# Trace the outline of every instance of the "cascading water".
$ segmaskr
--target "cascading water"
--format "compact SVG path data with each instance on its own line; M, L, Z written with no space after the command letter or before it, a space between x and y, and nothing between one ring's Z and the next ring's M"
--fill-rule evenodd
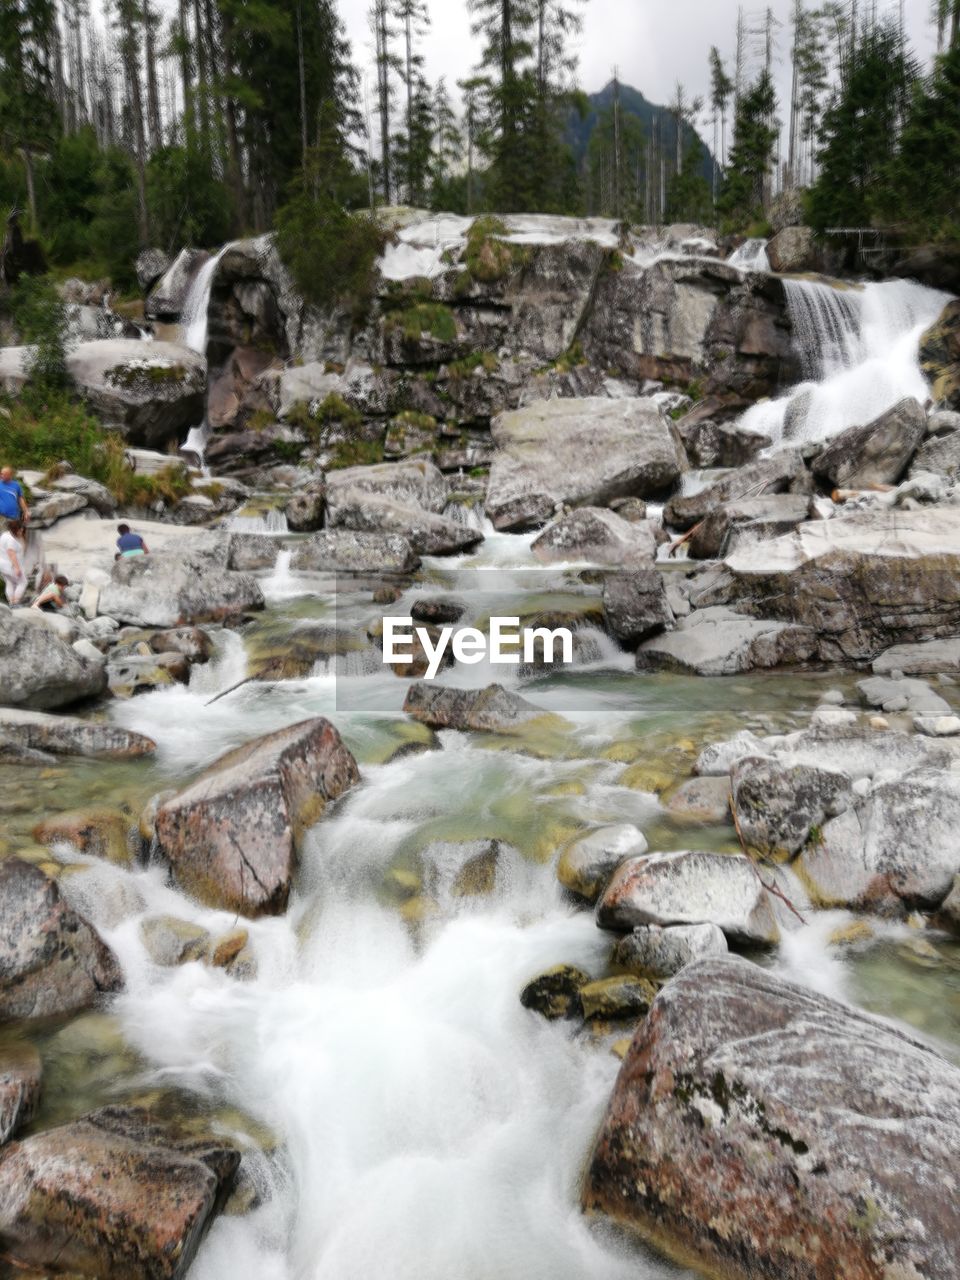
M180 326L183 341L186 346L202 355L206 355L209 303L214 279L220 260L231 245L226 244L203 264L191 283L181 311Z
M760 238L749 238L727 258L727 263L743 271L769 272L771 269L767 251L768 240Z
M828 439L848 427L868 423L902 399L910 396L923 403L930 393L919 364L919 341L924 331L936 321L950 295L902 279L852 287L836 287L821 281L784 280L788 312L793 326L793 341L805 379L786 396L752 406L742 417L741 426L767 434L776 442L790 443Z

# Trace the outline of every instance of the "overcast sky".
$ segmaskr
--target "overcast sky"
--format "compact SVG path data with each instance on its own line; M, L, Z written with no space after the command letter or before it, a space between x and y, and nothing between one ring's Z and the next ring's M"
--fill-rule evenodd
M579 39L579 84L588 92L596 92L610 80L614 62L618 65L621 79L641 91L650 101L665 103L672 97L678 78L692 96L708 93L707 55L711 44L733 65L738 0L589 0L583 5L584 29ZM431 81L444 74L450 89L476 65L479 43L472 37L466 0L428 0L433 26L424 43L427 73ZM369 0L339 0L339 8L351 42L356 66L369 74L373 49L367 19ZM903 0L908 36L925 60L934 50L934 33L929 22L930 0ZM777 79L784 97L789 91L789 30L787 24L794 0L772 0L774 15L784 23L779 38ZM899 0L860 0L864 6L875 2L878 10L899 17ZM744 10L756 26L767 5L745 3Z

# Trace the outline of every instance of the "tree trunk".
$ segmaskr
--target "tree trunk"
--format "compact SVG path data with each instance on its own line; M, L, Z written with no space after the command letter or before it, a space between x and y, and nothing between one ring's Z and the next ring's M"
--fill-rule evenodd
M134 131L134 148L137 179L138 221L138 234L142 248L148 244L150 235L149 216L146 194L146 144L143 105L139 68L139 43L133 14L128 10L122 12L123 28L121 38L121 49L128 86Z
M306 171L308 146L307 105L305 66L302 15L302 0L297 0L296 9L296 21L298 64L300 118L301 132L301 161L303 169Z
M156 69L156 55L154 35L154 17L151 11L149 0L143 0L143 20L145 47L145 61L147 96L147 110L152 150L158 150L163 144L163 138L159 96Z
M224 116L227 152L227 176L230 189L233 195L234 215L234 229L240 231L244 230L248 214L235 100L228 94L224 94ZM228 11L224 11L222 23L223 53L225 73L229 75L233 66L233 20Z
M194 22L194 48L196 52L197 68L197 87L196 104L200 137L204 151L209 153L210 137L209 112L210 108L208 72L207 68L206 45L203 35L203 26L200 0L193 0Z

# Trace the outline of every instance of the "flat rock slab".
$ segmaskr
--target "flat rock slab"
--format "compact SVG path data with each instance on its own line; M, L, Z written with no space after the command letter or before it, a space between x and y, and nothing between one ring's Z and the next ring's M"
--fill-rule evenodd
M717 605L696 611L679 622L676 629L646 641L637 652L638 670L664 670L708 676L730 675L760 668L769 668L806 661L817 649L816 635L808 628L747 617Z
M897 670L907 676L934 674L960 674L960 639L942 639L892 646L873 660L872 669L876 675L890 675Z
M812 1280L956 1280L960 1275L960 1197L960 1069L889 1025L733 957L691 963L661 991L627 1052L592 1155L583 1190L583 1206L628 1226L679 1259L733 1280L797 1277Z
M55 755L76 756L99 759L130 759L153 755L157 744L145 736L108 723L4 707L0 712L0 741L10 742L25 749L45 752Z
M419 458L366 466L356 466L329 471L325 479L328 520L335 519L337 510L345 500L345 495L359 493L372 498L385 499L422 512L441 514L446 506L450 491L450 483L429 458Z
M478 691L439 686L422 681L409 686L403 710L414 719L435 729L450 729L508 734L521 733L534 725L563 727L564 721L496 683Z
M597 922L601 928L624 932L641 925L716 924L730 940L753 945L773 945L780 937L770 897L750 859L742 855L729 855L698 851L681 851L632 857L618 864L597 907Z
M881 676L874 676L858 682L857 688L863 701L867 706L881 709L889 713L905 711L915 716L937 717L951 714L950 704L930 687L925 681L913 678L898 679Z
M497 530L516 530L536 527L549 521L559 505L602 506L621 496L653 497L670 489L685 468L687 462L677 439L656 405L645 399L615 400L599 397L540 400L517 410L501 414L492 421L492 434L499 451L490 469L486 510Z
M145 1108L107 1107L75 1122L42 1132L10 1145L0 1158L0 1227L6 1250L22 1266L46 1267L103 1280L179 1280L187 1273L209 1220L220 1207L239 1167L240 1151L213 1135L186 1134L154 1121Z
M78 1012L93 1005L102 994L115 992L122 987L122 976L116 957L90 925L63 901L57 883L37 867L14 858L0 862L0 920L4 921L0 937L0 1018L37 1018Z
M359 769L334 726L328 720L316 717L254 740L222 757L189 786L158 808L155 821L157 849L169 862L179 885L205 903L252 916L283 913L286 907L304 833L320 818L327 805L359 781Z
M406 538L396 533L375 533L339 529L320 532L297 544L290 566L295 571L368 574L387 573L411 573L420 567L420 559Z
M807 495L786 493L754 498L745 498L724 503L709 513L697 526L688 542L689 555L695 559L711 559L723 557L731 549L731 542L740 545L753 543L786 533L810 516L810 499Z
M264 599L260 587L253 575L225 569L226 556L189 552L181 555L167 553L124 558L114 563L110 581L100 591L98 613L135 626L164 628L179 627L205 621L217 621L246 611L263 609Z
M878 731L859 726L841 725L816 727L788 734L760 737L746 730L725 741L705 747L696 761L695 770L701 776L716 776L730 773L740 761L752 756L776 761L783 767L803 766L846 773L853 780L887 774L891 771L906 773L921 767L948 768L954 757L948 748L912 734L896 731Z

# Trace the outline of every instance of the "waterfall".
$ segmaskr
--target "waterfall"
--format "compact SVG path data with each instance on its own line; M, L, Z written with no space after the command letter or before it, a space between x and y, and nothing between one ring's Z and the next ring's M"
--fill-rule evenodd
M826 440L851 426L869 423L903 398L912 397L923 403L930 391L919 364L919 342L923 332L935 322L950 296L904 279L867 284L853 288L838 288L821 281L783 280L788 310L792 325L794 349L799 358L804 380L781 398L756 404L741 417L741 426L768 434L776 443Z
M216 270L223 255L232 245L226 244L218 252L203 264L191 283L182 308L180 319L180 327L183 344L202 355L206 354L209 302Z
M760 238L749 238L727 258L727 263L743 271L768 272L772 269L766 252L768 240Z
M180 449L181 454L192 454L197 458L200 471L205 477L210 475L205 459L205 450L210 438L211 432L208 424L205 419L200 425L190 428L186 439Z
M268 508L260 512L244 509L231 515L225 527L230 532L270 535L286 535L289 531L288 523L284 511L274 508Z

